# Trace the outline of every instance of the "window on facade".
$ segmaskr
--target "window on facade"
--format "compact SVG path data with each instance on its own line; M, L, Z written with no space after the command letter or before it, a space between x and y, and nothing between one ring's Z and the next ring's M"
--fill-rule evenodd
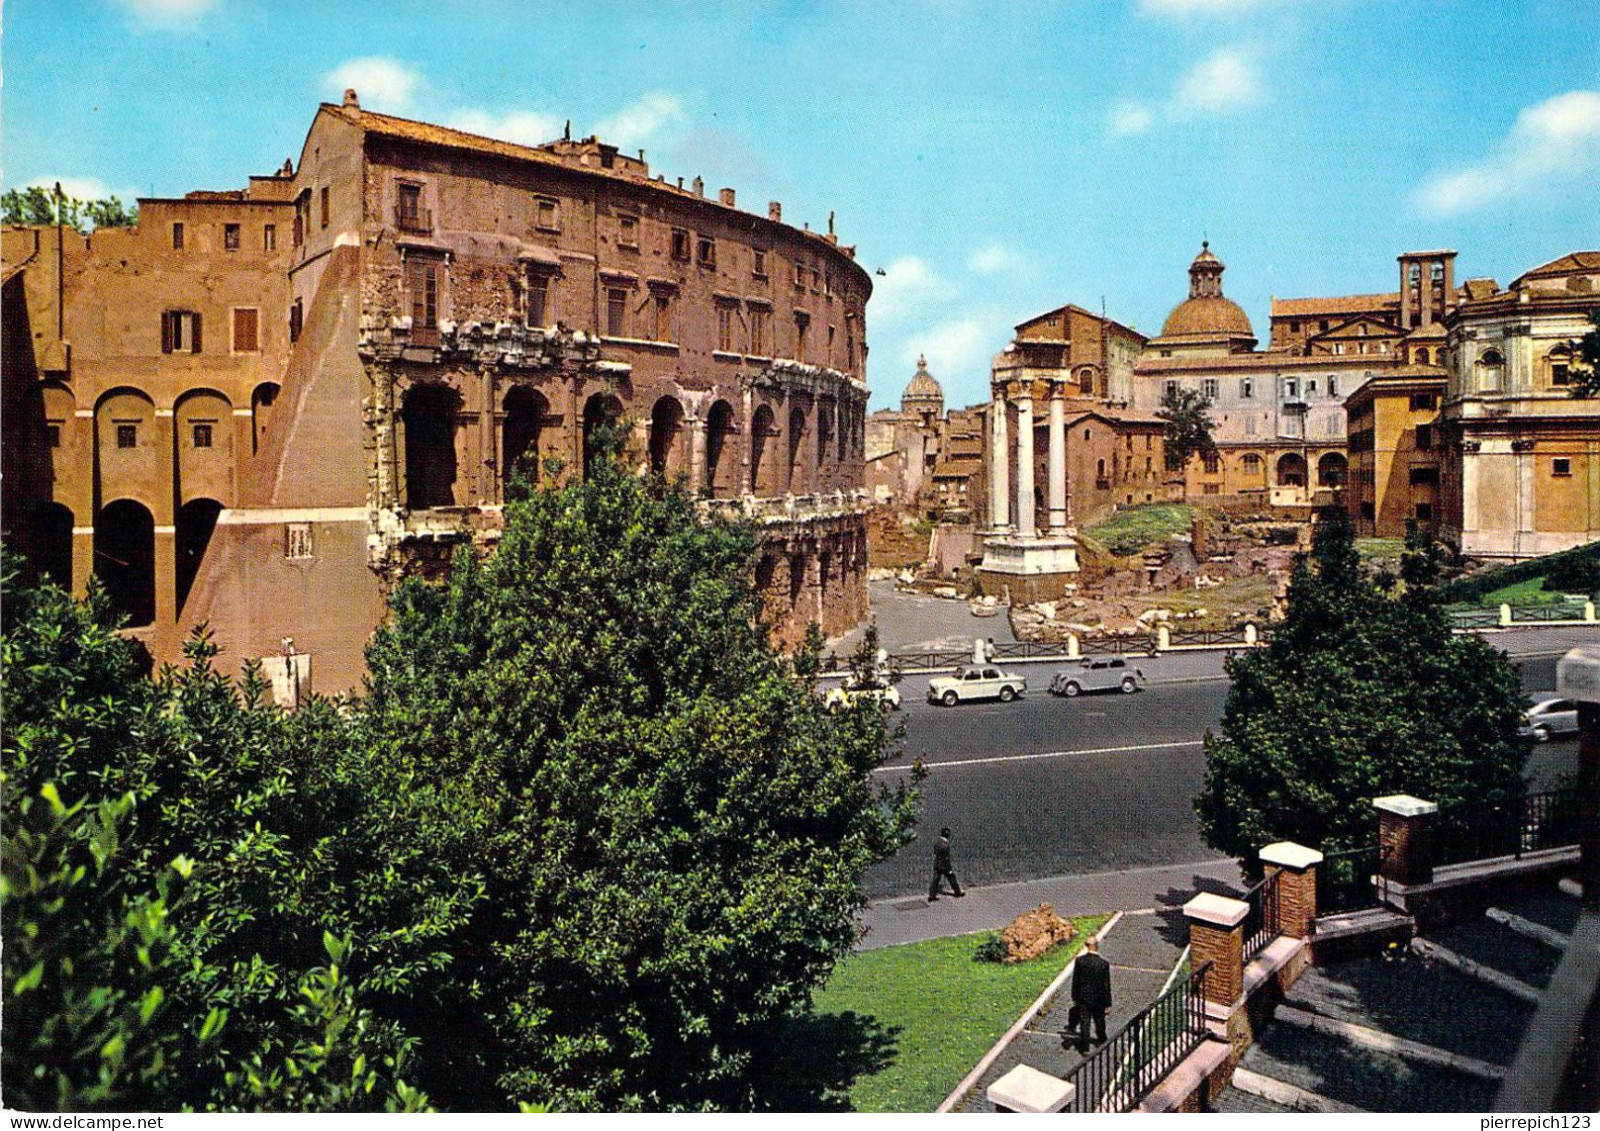
M232 312L232 351L236 353L259 352L259 311L255 308L235 308Z
M770 312L765 307L753 306L749 308L749 323L748 327L749 341L749 353L756 356L769 356L769 344L768 332Z
M716 244L713 238L702 236L697 240L697 261L701 266L714 267L716 263Z
M440 271L442 260L433 257L411 256L404 261L413 339L424 340L432 337L438 326L440 302Z
M213 445L213 429L215 422L211 421L197 422L192 423L191 434L192 446L197 449L210 449Z
M736 348L734 333L734 311L730 305L720 304L716 308L718 350L725 352L734 352Z
M223 224L223 245L225 251L236 251L240 250L241 234L241 228L239 224L233 223Z
M1242 463L1243 469L1246 473L1253 474L1259 474L1261 466L1261 460L1260 456L1254 453L1248 453L1243 456Z
M263 231L263 250L270 252L275 251L277 247L277 236L275 224L265 224Z
M1321 320L1319 323L1319 332L1326 332L1330 329L1330 324L1328 320Z
M1331 375L1328 379L1328 386L1327 391L1329 396L1338 396L1338 378Z
M673 319L673 295L668 292L659 291L654 294L654 341L670 342L674 340Z
M1414 508L1416 518L1421 522L1430 522L1433 517L1433 507L1431 503L1427 502L1417 502Z
M115 427L116 445L118 449L128 450L136 448L138 444L138 431L137 424L133 422L116 422Z
M1221 484L1217 483L1207 483L1202 485L1202 493L1205 495L1219 495L1221 492Z
M624 214L619 216L618 245L622 247L636 249L638 245L638 217Z
M1409 483L1415 487L1419 485L1428 486L1438 485L1438 468L1431 466L1414 466L1409 469Z
M1432 425L1421 424L1416 427L1415 436L1415 445L1420 450L1431 450L1433 446Z
M301 332L303 321L303 307L301 299L297 299L290 308L289 317L289 338L291 343L297 342Z
M549 231L559 231L559 222L558 203L554 199L540 198L537 202L536 225L540 230Z
M1572 473L1570 458L1562 457L1552 458L1552 475L1555 477L1570 477Z
M187 311L166 311L162 317L162 348L165 353L183 352L196 353L201 352L201 317L199 313Z
M1202 380L1202 395L1208 399L1213 401L1217 398L1219 382L1216 378L1206 378Z
M1218 453L1214 451L1204 453L1203 458L1204 469L1207 474L1217 474L1220 469L1220 459Z
M1171 449L1164 450L1164 463L1166 471L1173 472L1182 470L1183 464L1177 452Z
M753 259L752 274L758 277L767 278L767 251L760 249L753 249Z
M848 370L854 372L857 363L856 352L856 339L854 323L854 319L847 316L846 327L846 365Z
M803 264L797 262L794 266L794 286L796 290L803 290L805 285L805 276L806 270Z
M48 422L46 426L46 445L50 448L57 448L61 447L61 424L57 422Z
M1297 398L1299 391L1298 381L1293 378L1289 378L1284 381L1284 396L1290 399Z
M1558 360L1552 359L1550 367L1551 381L1552 386L1569 386L1571 383L1569 363L1564 360Z
M1253 399L1253 379L1249 378L1241 378L1239 384L1239 395L1241 399Z
M1297 335L1300 331L1300 323L1297 321L1291 321L1289 325L1290 332Z
M1372 520L1375 516L1375 504L1371 501L1364 501L1360 503L1360 514L1363 519L1368 520Z
M687 230L674 228L671 233L671 254L674 259L685 261L690 259L690 236Z
M422 202L423 186L419 184L401 182L397 186L396 226L404 231L425 232L430 228Z
M531 327L543 327L552 324L550 305L550 275L541 271L530 271L527 276L525 292L526 314L525 324Z
M172 224L172 246L174 250L182 250L185 245L185 237L184 224L180 222L176 222Z
M807 360L807 343L810 321L809 315L802 313L795 313L795 334L796 338L795 359L804 364Z
M627 290L622 288L610 288L607 292L607 335L614 337L626 337L626 318L628 294Z
M1315 396L1318 390L1317 379L1307 379L1306 384L1306 396Z
M1255 435L1257 430L1257 421L1255 416L1252 414L1244 416L1244 430L1246 435Z
M320 189L320 227L325 229L329 226L330 216L330 188L325 186Z
M1177 395L1179 388L1179 382L1175 380L1167 380L1164 384L1164 396L1169 398Z
M1410 410L1415 411L1429 411L1436 407L1436 397L1431 394L1413 394L1410 399Z

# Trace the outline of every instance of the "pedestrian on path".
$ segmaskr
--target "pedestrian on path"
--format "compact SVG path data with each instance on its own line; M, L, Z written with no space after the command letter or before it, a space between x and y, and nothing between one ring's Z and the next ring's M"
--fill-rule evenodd
M946 827L941 829L939 837L934 848L934 871L927 899L929 903L938 901L941 879L948 879L953 896L959 899L965 895L952 868L950 846L951 830Z
M1086 942L1084 952L1076 960L1071 991L1073 1004L1069 1010L1067 1029L1062 1033L1064 1045L1068 1034L1074 1034L1077 1050L1080 1055L1086 1054L1089 1046L1089 1024L1093 1020L1095 1031L1095 1044L1103 1044L1106 1040L1106 1014L1112 1003L1110 973L1110 965L1099 953L1099 941L1092 935Z
M989 637L984 646L984 660L988 663L994 663L996 652L995 642L993 637Z

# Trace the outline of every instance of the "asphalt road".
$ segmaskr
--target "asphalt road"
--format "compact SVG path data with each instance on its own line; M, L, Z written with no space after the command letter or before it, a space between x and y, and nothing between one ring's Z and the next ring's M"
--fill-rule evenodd
M1148 691L1133 695L1110 693L1060 700L1044 692L1055 665L1017 665L1028 677L1030 692L1014 704L974 703L947 709L926 704L927 677L907 677L903 683L906 756L876 775L891 782L920 754L931 772L923 784L925 841L945 824L953 829L956 871L963 884L980 885L1218 859L1200 840L1191 802L1203 780L1203 732L1218 726L1228 687L1219 653L1191 653L1137 661L1151 681ZM1522 663L1524 688L1531 692L1553 689L1556 658L1573 644L1597 639L1593 629L1551 629L1506 634L1490 638ZM873 899L904 896L927 888L931 850L919 841L867 873L866 892ZM1576 742L1558 741L1536 748L1529 762L1529 777L1541 785L1576 765Z

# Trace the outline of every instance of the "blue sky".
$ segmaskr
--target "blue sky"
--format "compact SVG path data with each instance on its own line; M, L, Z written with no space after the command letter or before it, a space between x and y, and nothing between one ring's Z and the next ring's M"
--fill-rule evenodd
M1187 288L1185 269L1204 235L1229 266L1224 285L1264 334L1270 297L1389 290L1401 250L1455 247L1459 274L1500 280L1574 248L1600 248L1600 0L1118 0L760 3L300 2L293 0L12 0L4 6L3 175L6 186L60 180L81 192L172 195L194 188L236 187L297 153L317 102L355 85L365 106L534 143L558 134L563 123L646 152L656 171L736 188L747 209L781 199L788 221L824 228L830 211L879 287L869 311L873 407L895 403L921 349L955 405L985 397L988 359L1024 318L1071 300L1153 333Z

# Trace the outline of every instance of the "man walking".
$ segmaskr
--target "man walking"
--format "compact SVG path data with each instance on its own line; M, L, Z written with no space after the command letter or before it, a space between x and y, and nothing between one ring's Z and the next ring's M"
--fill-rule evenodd
M1089 1044L1089 1022L1093 1020L1095 1031L1095 1044L1103 1044L1106 1040L1106 1014L1112 1003L1109 963L1099 954L1098 938L1092 936L1085 942L1085 951L1076 959L1071 992L1073 1004L1069 1012L1067 1030L1063 1034L1064 1042L1069 1033L1075 1034L1077 1049L1080 1055L1087 1053Z
M950 846L951 833L948 827L940 829L939 837L934 848L934 872L927 899L929 903L938 901L941 879L948 879L952 893L957 898L963 897L964 893L952 868Z

